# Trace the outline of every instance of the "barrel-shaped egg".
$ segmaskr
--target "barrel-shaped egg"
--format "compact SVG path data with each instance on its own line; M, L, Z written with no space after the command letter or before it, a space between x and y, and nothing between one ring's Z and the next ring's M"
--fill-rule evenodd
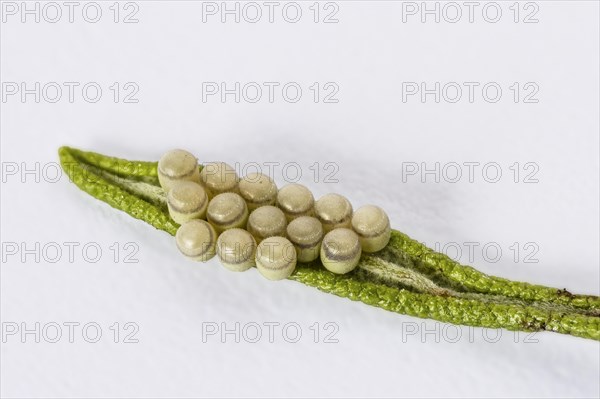
M203 220L197 219L193 219L182 224L178 229L175 236L178 249L187 257L197 261L206 261L212 258L215 254L215 248L217 237L217 233L210 224Z
M314 207L315 215L319 220L322 223L324 232L327 233L333 229L342 227L347 228L351 228L351 222L353 211L352 206L348 199L341 195L332 193L323 196L316 201Z
M256 265L259 272L266 278L270 280L281 280L290 276L295 269L297 261L295 248L291 242L284 237L275 236L264 239L258 246L256 253Z
M323 236L323 229L321 223L317 218L308 216L301 216L291 221L288 225L286 230L288 239L292 242L296 250L298 261L304 263L311 262L319 257L321 243Z
M251 212L260 207L268 205L275 205L278 191L277 187L273 180L267 175L260 173L250 173L240 180L239 185L239 193L246 202L249 210Z
M263 239L274 236L285 236L286 233L287 221L282 210L274 206L268 205L256 209L250 213L247 224L246 229L251 233L259 244Z
M171 217L177 224L182 224L189 220L196 219L200 219L205 218L209 200L203 187L198 183L190 181L180 181L173 184L171 188L167 193L167 200L168 210Z
M235 193L227 192L215 196L209 203L207 210L207 220L215 229L219 233L232 228L244 228L246 225L248 217L248 211L246 203L240 195Z
M229 270L238 272L247 270L255 265L255 259L256 243L252 235L245 230L237 228L224 231L219 237L216 244L216 251L223 266Z
M161 186L166 193L170 188L171 190L173 184L180 181L187 181L200 182L200 173L197 158L192 154L187 151L179 149L174 149L164 154L159 160L157 168L158 179Z
M224 162L210 162L205 164L200 174L200 181L207 191L209 198L212 198L219 194L227 192L238 192L238 176L236 170L228 164Z
M361 247L358 235L352 230L345 228L338 228L331 231L324 236L321 246L320 258L325 268L334 273L339 274L345 274L356 268L360 260L361 254Z
M301 216L314 216L314 198L310 190L301 184L293 183L294 184L289 184L281 188L278 193L276 202L278 207L284 212L288 221L289 222L294 219Z
M352 227L359 237L363 251L367 253L377 252L385 247L389 242L391 235L391 230L389 218L385 211L380 207L373 205L366 205L355 211L352 220Z

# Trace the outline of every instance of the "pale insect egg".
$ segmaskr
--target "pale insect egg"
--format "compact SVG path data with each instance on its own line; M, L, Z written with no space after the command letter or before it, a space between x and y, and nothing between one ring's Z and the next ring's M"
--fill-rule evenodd
M173 185L173 184L179 181L187 181L200 182L200 175L197 158L194 155L187 151L179 149L174 149L164 154L160 159L157 166L158 179L161 186L166 193Z
M289 240L283 237L274 236L264 239L258 246L256 253L256 265L259 272L266 278L270 280L281 280L290 276L293 272L296 266L297 261L295 248Z
M321 242L323 235L323 229L321 223L317 218L308 216L301 216L291 221L287 227L287 236L294 246L296 250L298 261L305 263L313 261L319 257Z
M208 197L203 187L197 183L189 181L180 181L175 183L167 193L167 204L170 216L176 223L181 224L192 219L201 219L205 217L208 204Z
M183 223L178 229L175 236L178 249L187 257L197 261L206 261L212 258L215 254L215 246L217 238L217 233L211 225L205 221L196 219Z
M226 192L238 192L238 176L234 168L225 162L210 162L205 164L200 174L200 180L202 185L206 188L209 198L212 198L219 194Z
M277 195L277 206L285 213L288 223L295 218L302 216L314 216L314 198L310 190L306 187L300 184L295 183L284 186L280 189Z
M285 236L287 223L284 213L278 207L267 205L258 208L251 212L249 216L246 228L254 237L259 244L264 239L273 236Z
M376 252L384 248L389 242L391 235L391 228L389 218L385 211L380 207L372 205L366 205L355 211L352 220L352 227L359 237L363 251L369 253Z
M250 212L262 206L271 205L275 205L278 190L276 185L270 177L261 173L250 173L240 180L239 185L239 192L246 202Z
M248 211L246 203L240 195L235 193L228 192L217 195L213 198L208 205L207 212L207 219L219 234L220 233L226 230L234 228L245 228L248 218Z
M320 258L325 268L334 273L339 274L345 274L353 270L359 263L361 255L361 247L358 235L352 230L345 228L338 228L331 231L324 236L321 247Z
M324 232L327 233L333 229L342 227L347 228L351 228L351 222L353 211L352 206L348 199L341 195L332 193L323 196L318 200L315 203L314 207L316 216L322 224Z
M236 228L223 232L218 238L216 246L217 253L223 266L229 270L238 272L247 270L255 265L255 259L256 243L252 235L245 230Z

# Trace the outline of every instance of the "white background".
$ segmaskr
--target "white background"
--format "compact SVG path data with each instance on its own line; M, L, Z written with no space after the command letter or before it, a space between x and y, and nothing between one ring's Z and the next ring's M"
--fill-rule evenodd
M297 162L303 168L301 182L311 187L316 197L332 190L347 195L355 207L374 202L387 209L394 227L431 246L457 243L463 251L460 261L491 274L568 289L578 293L599 294L598 213L599 155L599 7L596 1L536 1L538 23L513 22L512 2L499 2L503 15L498 23L485 22L479 5L470 24L466 13L458 23L420 21L420 15L403 17L403 2L339 1L336 23L313 22L312 2L300 2L303 13L299 23L287 23L277 8L272 22L220 22L220 15L203 17L201 1L140 1L136 24L114 23L111 2L100 2L103 13L99 23L86 23L78 7L70 24L66 13L57 24L4 14L1 32L1 81L21 83L98 83L104 91L98 103L88 103L77 88L71 104L66 91L57 103L18 94L3 98L1 124L2 191L1 195L2 243L23 243L29 249L57 242L63 249L62 257L52 264L55 252L27 256L3 254L1 273L1 317L3 326L79 322L71 344L66 326L58 343L19 334L5 337L1 347L1 394L5 397L168 397L238 396L583 397L599 397L600 343L546 332L530 336L502 331L461 328L395 314L327 294L291 281L268 282L253 269L240 275L226 271L215 258L206 264L189 262L177 252L172 238L80 192L65 176L54 180L58 146L68 145L131 159L156 160L167 150L179 146L195 153L201 161L221 160L243 166L250 162ZM298 103L285 102L279 89L272 104L265 96L257 103L213 96L202 102L202 83L297 82L304 91ZM473 101L433 102L433 96L402 99L403 82L480 82ZM412 165L431 167L463 162L498 163L503 175L498 183L486 182L479 166L471 183L465 173L455 184L431 175L401 176ZM271 344L266 326L258 344L219 335L202 337L203 322L228 326L280 322ZM338 84L337 103L314 102L309 86L316 82ZM114 102L111 84L137 83L137 103ZM537 84L536 103L513 102L513 82ZM496 81L504 91L496 104L481 98L481 85ZM80 328L91 321L101 326L103 335L98 343L86 343ZM297 343L288 343L280 330L285 323L298 323L303 334ZM89 242L103 249L98 263L87 262L80 249ZM138 343L123 343L126 322L136 323ZM524 183L524 163L537 164L536 183ZM324 323L337 324L336 343L324 343ZM337 164L336 183L324 183L326 161ZM481 254L487 242L503 250L499 259ZM136 264L124 262L126 243L134 244ZM79 242L71 262L64 242ZM279 185L287 183L280 167L273 176ZM522 171L516 184L511 166L517 161ZM109 326L120 322L118 344ZM532 263L523 260L533 247L538 249ZM471 260L465 242L478 243ZM511 247L516 241L521 249L517 260ZM115 243L121 249L116 260L110 247ZM311 326L320 322L317 343ZM309 167L319 161L319 178Z

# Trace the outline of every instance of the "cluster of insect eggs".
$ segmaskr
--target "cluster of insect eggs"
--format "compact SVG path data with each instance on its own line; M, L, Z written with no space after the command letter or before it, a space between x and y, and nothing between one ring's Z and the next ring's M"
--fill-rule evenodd
M383 249L389 241L391 232L389 218L381 208L369 204L354 211L350 202L343 196L333 193L325 195L316 201L308 188L299 184L289 184L279 189L271 178L263 174L253 173L239 179L234 169L228 164L221 162L208 163L200 170L196 156L184 150L172 150L163 155L158 164L158 176L160 184L166 193L168 210L172 219L180 225L176 234L176 245L185 256L198 261L206 261L217 255L225 268L234 271L244 271L255 265L263 276L271 280L285 279L291 275L298 262L307 263L319 258L326 269L334 273L343 274L350 272L358 265L362 252L371 253Z

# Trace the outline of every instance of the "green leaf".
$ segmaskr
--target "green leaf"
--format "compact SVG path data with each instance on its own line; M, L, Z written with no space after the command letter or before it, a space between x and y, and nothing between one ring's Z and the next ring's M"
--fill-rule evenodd
M445 255L436 252L399 231L393 230L391 240L387 247L375 254L364 254L356 270L345 275L339 275L329 272L317 261L307 264L299 264L290 279L332 294L401 314L472 326L528 331L552 331L600 341L600 298L596 296L572 294L565 290L509 280L484 274L471 267L459 264ZM82 190L107 204L172 235L176 233L178 226L170 217L166 205L165 194L158 184L157 173L157 162L132 161L61 146L59 153L61 165L72 182Z

